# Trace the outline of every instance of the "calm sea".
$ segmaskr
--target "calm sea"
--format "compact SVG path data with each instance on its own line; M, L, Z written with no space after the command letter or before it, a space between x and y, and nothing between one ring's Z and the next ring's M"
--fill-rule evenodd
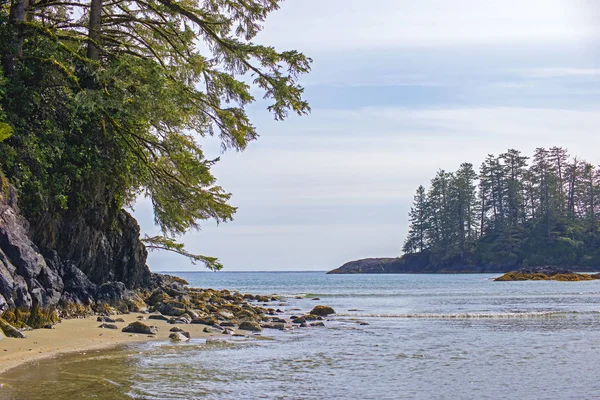
M286 314L297 314L319 304L330 305L338 312L322 328L297 329L290 332L266 331L273 340L232 340L228 342L208 343L199 339L180 345L161 343L144 344L82 356L67 356L52 362L18 368L1 378L11 389L2 392L11 399L406 399L600 399L600 281L578 282L492 282L493 275L329 275L313 272L260 273L221 272L217 273L178 273L196 287L226 288L246 293L281 295Z

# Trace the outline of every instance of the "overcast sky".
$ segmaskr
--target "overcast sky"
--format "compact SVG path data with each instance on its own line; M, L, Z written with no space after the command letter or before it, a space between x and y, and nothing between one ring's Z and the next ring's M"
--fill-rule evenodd
M262 103L251 106L250 115L262 136L242 153L226 152L214 170L220 185L233 194L232 203L239 207L235 221L218 226L207 221L200 232L189 233L182 239L191 251L219 257L227 271L252 270L329 270L356 258L398 256L407 230L407 216L416 186L428 182L438 169L455 170L462 161L479 165L487 155L515 148L529 156L536 147L564 146L573 154L599 165L600 87L600 8L596 0L369 0L287 0L269 19L256 41L283 49L298 49L314 59L312 74L301 79L313 111L310 116L275 122ZM203 266L193 266L185 259L171 253L151 253L148 263L153 271L203 270ZM149 202L141 200L134 211L145 233L155 234ZM202 142L208 157L220 155L217 141Z

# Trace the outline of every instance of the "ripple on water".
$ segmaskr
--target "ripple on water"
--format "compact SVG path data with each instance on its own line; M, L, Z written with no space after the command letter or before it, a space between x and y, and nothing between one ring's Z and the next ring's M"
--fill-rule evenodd
M553 400L594 398L600 389L596 373L600 368L600 356L599 282L577 283L499 284L481 276L421 276L337 277L312 274L203 274L201 279L221 282L204 286L222 286L254 293L276 292L321 294L322 304L330 305L341 313L326 322L327 329L302 329L287 333L269 332L277 340L210 343L193 340L186 345L154 344L138 345L119 351L95 353L82 357L67 357L33 367L22 368L0 378L14 399L156 399L356 399L536 399L541 396ZM292 295L286 299L289 309L309 310L316 303L307 298L297 299ZM370 326L357 325L366 319ZM258 282L269 287L261 291Z

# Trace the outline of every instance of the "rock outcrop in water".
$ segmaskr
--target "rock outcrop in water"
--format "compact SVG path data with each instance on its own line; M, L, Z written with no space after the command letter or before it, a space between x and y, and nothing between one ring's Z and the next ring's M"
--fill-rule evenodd
M537 280L575 281L582 281L600 279L600 274L582 274L576 273L570 270L553 266L542 266L538 267L523 268L517 271L509 272L493 280L496 281L514 281Z

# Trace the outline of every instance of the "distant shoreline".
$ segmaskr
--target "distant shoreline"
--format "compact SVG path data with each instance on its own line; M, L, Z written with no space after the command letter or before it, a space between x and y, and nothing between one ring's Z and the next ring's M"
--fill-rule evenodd
M502 266L490 265L479 266L457 263L452 265L442 266L432 266L422 258L414 255L405 256L401 257L389 258L367 258L348 262L338 268L328 271L327 274L481 274L502 274L520 269L523 266L517 265ZM576 266L569 266L568 269L579 272L600 272L600 266L595 268Z

